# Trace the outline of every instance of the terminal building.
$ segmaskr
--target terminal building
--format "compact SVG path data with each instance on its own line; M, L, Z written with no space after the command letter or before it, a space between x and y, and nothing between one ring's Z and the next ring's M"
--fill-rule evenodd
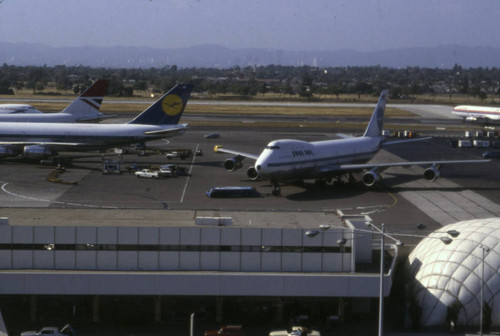
M366 227L372 220L366 216L345 216L341 213L276 213L151 210L117 210L5 209L0 224L0 298L4 317L13 311L34 322L55 316L75 320L97 322L104 319L123 318L139 318L145 321L166 322L194 312L204 314L215 321L231 321L237 304L239 314L282 322L300 315L315 315L319 319L329 318L342 321L348 314L369 313L373 302L379 295L379 267L380 249L372 246L380 236ZM396 246L387 243L385 251L384 296L389 295L398 251ZM318 230L320 223L322 228L316 236L308 235L307 231ZM133 314L125 309L134 306Z

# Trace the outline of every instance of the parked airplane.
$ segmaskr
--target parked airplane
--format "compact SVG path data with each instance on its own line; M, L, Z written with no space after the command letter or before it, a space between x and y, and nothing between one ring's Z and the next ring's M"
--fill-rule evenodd
M0 104L0 115L7 114L22 114L26 113L31 114L40 114L44 112L38 110L34 107L32 105L24 104Z
M500 122L500 108L479 106L461 105L453 108L452 113L457 116L463 118L464 123L466 121L479 122L485 124L489 122Z
M97 81L72 102L72 103L59 113L43 113L33 108L26 108L24 112L18 112L4 114L0 114L0 122L34 122L38 123L42 122L53 123L64 123L90 121L95 121L104 118L103 114L99 112L103 97L105 95L109 85L109 80L102 80L97 80ZM19 104L7 104L11 106ZM24 105L25 107L31 105Z
M265 148L260 155L255 155L227 149L220 146L213 148L216 152L232 154L237 156L224 161L225 170L232 171L242 167L242 159L247 158L255 160L255 165L248 168L247 176L252 179L262 178L270 180L274 187L273 194L279 194L279 182L307 179L329 179L347 175L352 178L351 173L365 171L362 178L365 185L371 186L381 179L380 172L390 167L416 165L431 165L424 172L424 178L434 181L439 175L439 165L446 164L488 162L489 160L428 161L385 163L367 163L383 146L405 142L428 139L424 138L398 141L386 141L382 134L383 120L388 90L384 90L381 94L378 102L363 136L359 137L351 137L345 136L341 139L311 142L296 140L278 140L270 142Z
M178 84L130 122L125 124L47 123L30 123L8 122L0 123L0 157L23 155L24 158L38 159L54 155L62 151L88 151L109 149L135 143L143 143L147 141L183 134L187 126L186 124L177 124L185 107L193 86L188 84Z

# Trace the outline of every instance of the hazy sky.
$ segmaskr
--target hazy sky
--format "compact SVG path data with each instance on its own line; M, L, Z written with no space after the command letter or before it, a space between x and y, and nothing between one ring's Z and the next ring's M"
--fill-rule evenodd
M253 47L292 50L327 50L350 49L365 51L404 47L433 46L447 44L500 47L500 1L495 0L280 0L16 0L0 0L0 42L35 42L57 47L66 46L146 46L164 48L174 48L205 44L219 44L232 48Z

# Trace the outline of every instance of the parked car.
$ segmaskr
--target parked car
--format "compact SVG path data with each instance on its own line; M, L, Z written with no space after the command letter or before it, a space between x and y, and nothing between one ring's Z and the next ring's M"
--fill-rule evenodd
M159 176L159 172L157 171L153 171L149 169L143 169L139 171L137 171L135 172L135 176L138 178L158 178Z
M219 330L207 331L204 332L204 336L244 336L246 335L241 325L228 325L226 326L222 326Z
M171 164L167 164L165 165L161 165L158 172L160 177L174 177L176 176L176 172L177 170L175 165Z

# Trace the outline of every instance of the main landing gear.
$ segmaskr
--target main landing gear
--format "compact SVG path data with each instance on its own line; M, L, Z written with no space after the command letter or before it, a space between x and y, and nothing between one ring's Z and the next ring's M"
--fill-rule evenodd
M276 182L272 182L273 188L272 195L275 196L281 196L281 189L278 183Z

